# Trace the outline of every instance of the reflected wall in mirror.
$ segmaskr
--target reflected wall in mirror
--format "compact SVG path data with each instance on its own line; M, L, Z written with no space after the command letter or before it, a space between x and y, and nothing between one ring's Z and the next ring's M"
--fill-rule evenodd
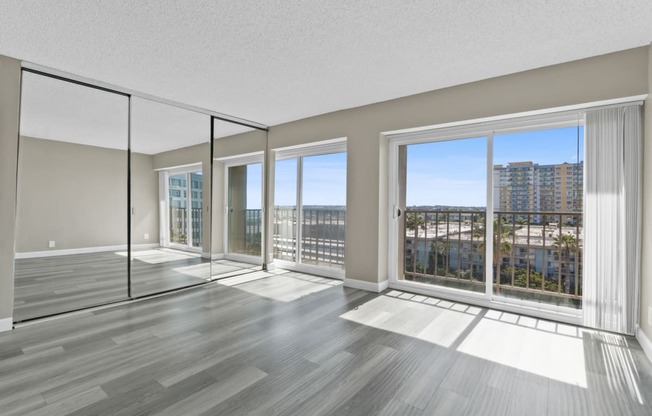
M129 97L23 71L19 148L17 213L15 251L15 305L14 318L17 322L124 299L128 296L127 237L128 209L127 199L128 129Z
M213 279L217 279L262 270L263 256L265 251L264 202L264 160L267 136L267 132L221 120L213 119L213 175L212 260L211 274Z
M203 179L210 176L210 116L135 97L132 100L131 161L132 229L131 272L132 296L137 297L204 283L210 279L210 240L203 237L210 234L209 221L209 204L205 203L210 195L210 184Z

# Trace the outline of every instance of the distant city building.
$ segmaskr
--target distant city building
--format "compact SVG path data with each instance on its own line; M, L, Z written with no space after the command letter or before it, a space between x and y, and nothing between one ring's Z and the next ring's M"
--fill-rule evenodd
M583 162L541 165L528 161L522 162L510 162L507 166L495 165L493 170L494 198L496 210L503 211L566 212L581 212L583 197Z
M181 175L171 176L169 180L169 191L170 207L179 208L187 208L188 192L187 180L185 178L185 174ZM202 201L203 197L202 192L203 175L199 173L191 173L191 188L190 199L192 208L202 208Z

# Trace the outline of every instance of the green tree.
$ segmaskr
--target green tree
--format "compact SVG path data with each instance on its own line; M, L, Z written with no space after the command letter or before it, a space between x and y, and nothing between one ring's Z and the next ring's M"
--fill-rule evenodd
M558 286L557 281L551 280L546 280L544 285L543 282L542 274L534 270L530 269L529 282L529 287L528 282L527 270L524 268L514 267L514 287L527 287L531 289L542 290L544 286L546 291L558 292ZM512 267L508 265L505 269L505 273L508 275L512 275Z
M442 269L445 269L449 246L447 242L441 241L432 241L430 247L428 267L428 274L432 274L435 275L435 273L439 272L443 274Z
M579 244L575 236L568 234L560 234L560 235L553 237L553 243L552 245L558 253L559 259L559 266L562 271L562 276L566 278L563 281L565 293L570 293L571 274L571 252L576 254L579 248ZM566 265L566 273L564 273L564 265Z
M514 234L513 227L505 223L506 222L497 218L493 222L493 265L497 282L500 282L501 272L501 265L503 256L512 252L512 246L511 241ZM486 228L483 220L479 220L473 230L474 237L484 239L486 234ZM480 252L484 252L485 243L484 242L479 245Z
M406 221L406 228L409 230L416 231L418 227L419 228L425 229L425 222L424 218L417 213L412 213L408 213L408 215Z

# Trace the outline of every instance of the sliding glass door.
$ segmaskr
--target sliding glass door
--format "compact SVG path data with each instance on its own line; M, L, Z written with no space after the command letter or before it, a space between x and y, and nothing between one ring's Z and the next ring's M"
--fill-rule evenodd
M584 175L584 134L582 126L526 131L494 135L493 166L494 192L494 250L496 264L494 294L515 299L533 301L581 309L582 293L583 201Z
M396 192L393 202L395 220L397 260L393 263L397 271L397 282L465 296L472 292L489 300L499 299L506 303L535 305L545 309L568 308L581 310L583 281L582 250L583 243L584 131L576 116L574 120L534 124L530 129L525 122L515 128L494 129L476 137L444 135L438 139L437 131L419 138L393 139Z
M303 149L303 155L287 157L281 149L275 165L275 204L274 215L273 256L276 263L284 267L296 268L342 278L345 262L346 179L346 153L342 151L334 151L322 154L314 154L324 150L318 147L314 149ZM342 143L334 150L345 150L345 143Z
M405 145L400 149L406 156L405 173L405 197L404 220L402 224L404 239L403 246L404 276L406 280L484 293L486 279L484 253L486 246L486 212L487 137L479 137Z

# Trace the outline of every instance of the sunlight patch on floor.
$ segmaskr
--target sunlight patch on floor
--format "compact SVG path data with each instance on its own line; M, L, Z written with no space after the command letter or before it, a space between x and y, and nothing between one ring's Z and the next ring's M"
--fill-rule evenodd
M500 364L538 375L581 387L587 388L587 381L584 352L584 344L580 328L539 320L514 314L490 310L462 341L457 351ZM554 329L561 328L560 332Z
M134 251L130 254L132 255L132 260L138 260L150 264L159 264L163 263L196 258L200 258L201 254L187 252L165 248L159 248L161 249L144 250ZM117 252L116 254L127 257L129 253L125 252Z
M416 338L445 347L455 347L456 351L519 370L584 388L588 387L588 374L606 374L608 385L613 392L627 396L632 400L642 404L643 400L640 390L640 376L625 336L505 312L497 311L395 290L392 290L340 316L345 319L376 328ZM601 356L585 357L586 343L599 344L594 350L601 351Z
M481 308L439 300L423 296L392 291L386 295L378 297L339 317L365 325L417 338L444 347L450 347L472 322L480 312Z
M260 296L285 302L290 302L310 294L324 290L337 285L342 285L341 281L292 272L282 273L272 273L261 271L239 276L218 280L218 284L229 286Z

